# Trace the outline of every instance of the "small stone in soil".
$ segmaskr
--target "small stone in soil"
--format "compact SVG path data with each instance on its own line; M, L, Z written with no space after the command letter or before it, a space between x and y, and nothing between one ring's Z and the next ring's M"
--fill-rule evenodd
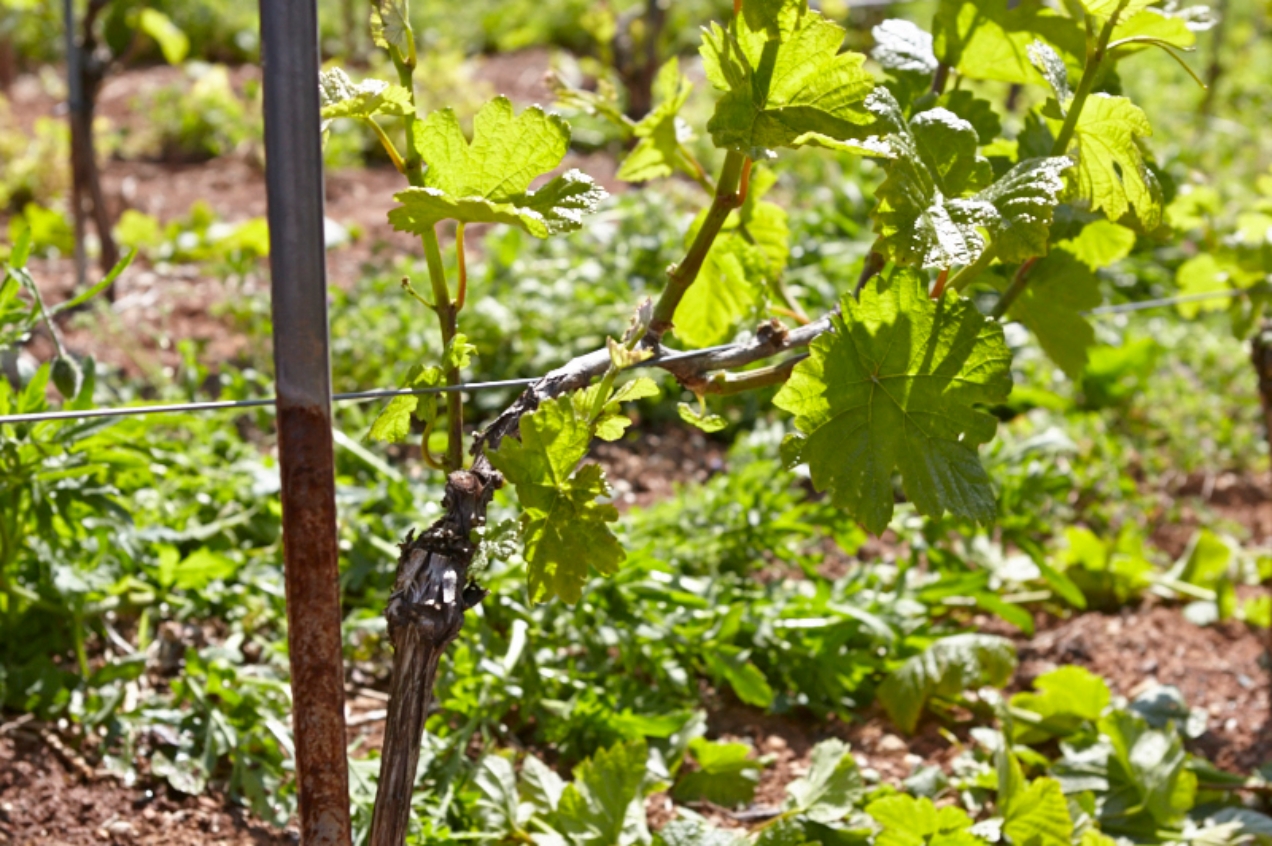
M885 755L890 755L903 753L908 751L909 747L904 740L897 736L892 734L887 734L880 738L876 745L875 750L878 754Z

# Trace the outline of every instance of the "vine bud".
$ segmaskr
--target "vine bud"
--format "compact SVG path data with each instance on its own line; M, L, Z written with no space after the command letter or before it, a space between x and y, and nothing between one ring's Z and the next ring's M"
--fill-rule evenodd
M60 393L68 400L73 398L78 394L82 381L82 374L79 366L71 357L62 355L56 358L52 366L52 380Z

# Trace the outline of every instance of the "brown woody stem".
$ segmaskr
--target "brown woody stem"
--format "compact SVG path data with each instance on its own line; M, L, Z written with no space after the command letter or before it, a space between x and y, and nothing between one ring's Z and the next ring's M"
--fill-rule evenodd
M474 530L484 524L489 500L502 481L498 474L461 471L449 475L444 502L445 514L418 538L410 534L401 546L395 583L386 610L390 638L394 647L394 661L381 767L369 841L372 846L402 846L412 815L410 800L414 787L424 726L432 700L432 694L440 656L461 630L465 611L482 600L485 591L467 585L467 573L477 548L470 539Z

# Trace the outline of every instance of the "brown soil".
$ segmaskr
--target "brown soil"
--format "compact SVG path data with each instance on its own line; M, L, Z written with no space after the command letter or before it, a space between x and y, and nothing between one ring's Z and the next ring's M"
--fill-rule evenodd
M188 797L158 787L145 790L121 786L112 776L86 777L56 755L39 735L25 726L0 737L0 846L68 846L86 844L125 846L199 846L210 844L229 846L269 846L298 843L296 831L279 831L252 819L244 809L216 796Z
M680 484L705 482L709 477L725 470L727 446L704 435L700 430L686 426L677 426L654 432L642 432L639 440L596 443L591 452L592 458L602 465L613 488L615 504L621 509L648 505L672 497Z
M1114 694L1131 698L1160 682L1180 689L1189 707L1204 709L1208 716L1207 732L1192 744L1193 750L1226 769L1246 773L1272 758L1272 722L1269 717L1269 703L1272 693L1266 666L1266 635L1234 621L1203 629L1185 620L1179 608L1151 601L1115 614L1087 612L1065 620L1041 620L1035 637L1016 639L1020 663L1015 685L1026 689L1034 678L1065 663L1083 666L1106 679Z

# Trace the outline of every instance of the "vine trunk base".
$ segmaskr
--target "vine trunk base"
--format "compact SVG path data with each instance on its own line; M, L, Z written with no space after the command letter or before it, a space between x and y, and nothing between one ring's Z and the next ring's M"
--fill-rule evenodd
M468 571L477 547L471 538L473 530L484 524L489 500L502 481L498 473L476 468L471 471L458 471L449 475L444 502L445 514L417 538L412 532L401 545L394 587L386 608L389 633L394 649L392 680L378 788L373 814L370 846L400 846L405 842L411 815L411 802L425 721L431 704L437 669L443 652L461 631L465 611L479 603L487 592L467 583Z

